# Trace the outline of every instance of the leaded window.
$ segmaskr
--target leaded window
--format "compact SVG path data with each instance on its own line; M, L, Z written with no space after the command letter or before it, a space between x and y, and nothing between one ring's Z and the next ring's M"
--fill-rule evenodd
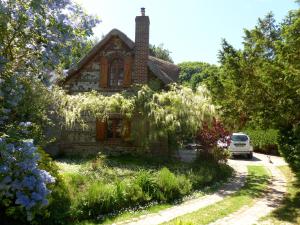
M124 76L124 62L121 58L117 58L112 61L110 65L109 82L109 86L112 87L121 87L123 86Z

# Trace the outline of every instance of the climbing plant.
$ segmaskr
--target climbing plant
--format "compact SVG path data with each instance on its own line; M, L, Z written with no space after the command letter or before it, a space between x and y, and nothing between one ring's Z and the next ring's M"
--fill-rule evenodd
M91 116L100 120L104 120L108 117L110 113L119 113L126 118L130 118L134 115L138 115L141 121L146 121L149 130L147 135L142 142L147 146L159 138L163 137L167 137L177 144L187 136L193 136L202 125L204 121L209 122L215 113L214 107L211 102L208 91L201 85L195 92L190 88L174 84L169 86L168 90L163 90L159 92L153 90L147 85L134 87L132 90L114 94L110 96L106 96L94 91L87 93L81 93L74 95L68 95L62 90L57 87L53 88L53 101L56 113L63 119L62 125L70 128L77 123L81 125L83 129L86 127L85 116Z

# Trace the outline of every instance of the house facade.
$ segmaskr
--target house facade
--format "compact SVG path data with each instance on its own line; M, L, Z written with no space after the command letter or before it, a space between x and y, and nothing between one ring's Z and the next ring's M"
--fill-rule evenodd
M133 84L146 84L153 81L158 82L162 88L178 79L179 70L177 66L173 64L157 58L149 56L149 17L145 15L145 9L141 8L141 15L136 17L135 42L131 40L123 33L116 29L111 30L77 65L69 70L67 76L61 84L68 94L74 95L75 94L95 90L104 95L111 95L124 90L130 89ZM133 130L147 135L147 129L143 126L139 120L138 116L134 116L131 121L125 120L118 114L111 114L108 120L103 122L87 116L85 118L88 128L83 130L79 124L70 129L63 130L58 141L59 151L68 154L82 154L83 152L88 154L100 151L116 153L120 152L124 153L137 151L140 146L137 140L132 140L130 137ZM157 153L168 150L166 141L162 140L156 146L152 146L152 152Z

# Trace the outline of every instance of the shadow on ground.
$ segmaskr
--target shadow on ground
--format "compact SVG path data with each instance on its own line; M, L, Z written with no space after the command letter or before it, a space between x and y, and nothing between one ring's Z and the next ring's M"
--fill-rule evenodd
M299 179L292 182L292 188L290 189L295 190L288 194L287 194L282 203L283 205L274 211L273 211L272 215L279 220L294 223L296 224L299 223L300 213L300 181Z
M250 159L243 155L235 155L237 156L232 156L232 159L236 160L251 161L257 162L258 161L262 161L260 159L254 156L252 157L254 158Z

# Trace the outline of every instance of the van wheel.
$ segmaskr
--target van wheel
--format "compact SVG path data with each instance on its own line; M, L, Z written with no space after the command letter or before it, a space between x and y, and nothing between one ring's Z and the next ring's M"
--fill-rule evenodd
M251 159L253 158L253 153L252 152L248 154L248 158Z

